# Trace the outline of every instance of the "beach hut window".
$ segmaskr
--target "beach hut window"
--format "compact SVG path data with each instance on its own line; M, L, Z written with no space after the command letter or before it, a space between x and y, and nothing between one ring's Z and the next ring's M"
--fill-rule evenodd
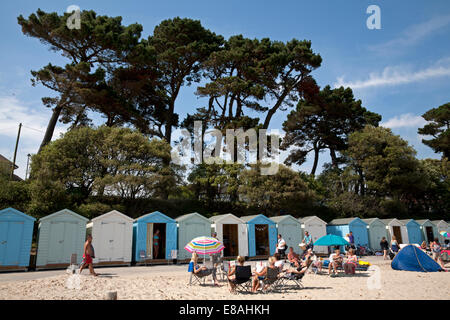
M223 224L223 243L225 247L224 252L224 256L233 257L238 255L238 225L236 224Z
M266 224L256 224L255 227L255 233L256 251L256 255L269 255L270 253L269 244L269 240L268 225Z

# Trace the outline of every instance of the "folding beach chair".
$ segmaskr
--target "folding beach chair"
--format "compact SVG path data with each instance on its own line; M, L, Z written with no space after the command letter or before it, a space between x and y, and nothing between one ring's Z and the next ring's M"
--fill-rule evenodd
M267 268L267 273L265 277L262 281L262 290L264 293L277 290L279 283L280 279L278 276L279 274L278 269Z
M251 266L236 266L235 275L235 279L232 281L228 281L235 284L235 291L238 292L249 292L251 291L252 283L252 275Z
M231 265L230 266L230 261L222 261L222 264L220 268L220 276L222 281L225 281L227 279L228 273L230 269Z
M192 262L190 262L188 266L188 271L190 274L189 285L197 284L198 283L200 285L204 285L206 281L206 276L203 276L201 277L194 273L194 263Z
M302 285L302 280L305 274L305 273L300 274L292 273L286 273L279 279L278 288L281 290L287 290L291 288L292 287L288 284L292 282L294 283L294 285L293 289L300 289L304 288L303 283Z
M146 267L147 265L147 261L148 257L145 250L140 250L139 252L139 256L141 264L143 261Z

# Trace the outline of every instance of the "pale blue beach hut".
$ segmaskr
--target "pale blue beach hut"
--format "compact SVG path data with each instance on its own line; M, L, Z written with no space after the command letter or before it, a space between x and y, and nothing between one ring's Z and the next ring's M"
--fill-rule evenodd
M72 261L72 257L76 257L75 261L78 265L82 259L84 243L86 239L86 226L88 219L79 215L69 209L64 209L40 219L38 227L38 247L36 263L36 269L57 268L61 268L69 265Z
M354 242L355 246L359 246L359 245L368 247L369 245L368 228L368 224L359 218L355 217L348 218L336 219L332 220L327 226L327 234L332 234L344 237L352 231L354 238Z
M412 219L404 219L399 221L401 222L406 226L408 235L408 243L411 244L421 244L423 240L421 228L419 223Z
M29 266L32 237L35 219L13 208L7 208L0 211L0 270L22 270Z
M177 224L175 220L158 211L156 211L142 216L136 219L133 224L133 261L138 262L144 262L148 260L164 259L171 260L173 251L177 250ZM158 252L154 252L154 241L158 241ZM158 239L155 238L155 234L158 229L159 233Z
M259 215L244 216L240 218L245 221L247 225L248 231L248 239L249 257L262 256L268 256L274 254L276 249L277 241L277 236L276 223L272 220L265 216L261 214Z
M197 237L204 236L211 237L211 221L202 215L198 213L194 212L180 216L175 219L178 224L178 258L181 260L190 259L192 254L183 248L190 242L190 241Z
M277 216L269 218L276 223L278 234L281 234L283 238L286 242L287 246L293 248L294 252L300 254L301 252L299 245L302 241L302 233L301 222L297 219L290 215L285 215L281 216Z

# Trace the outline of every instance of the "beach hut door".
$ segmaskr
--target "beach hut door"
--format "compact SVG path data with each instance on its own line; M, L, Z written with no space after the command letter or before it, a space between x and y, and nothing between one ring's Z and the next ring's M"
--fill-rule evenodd
M433 228L430 226L428 226L424 227L426 228L426 233L428 241L429 242L430 242L434 241L434 237Z
M111 237L110 243L112 244L113 252L113 261L117 261L124 260L124 237L126 225L127 224L123 222L119 222L114 224L114 233Z
M393 226L392 229L393 229L393 233L396 238L398 243L401 244L403 243L402 239L400 226Z
M11 265L11 266L19 264L20 248L23 230L23 222L4 222L0 224L0 265L6 266Z
M60 260L64 254L64 222L51 222L50 227L50 236L49 245L48 262L49 264L61 262Z

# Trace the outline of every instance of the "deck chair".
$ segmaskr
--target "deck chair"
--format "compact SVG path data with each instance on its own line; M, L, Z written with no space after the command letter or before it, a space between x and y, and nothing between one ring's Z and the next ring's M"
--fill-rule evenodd
M238 292L250 292L252 285L252 275L251 266L236 266L235 274L236 278L232 281L235 285L235 291Z
M278 277L279 273L277 269L273 269L268 267L267 272L265 277L262 281L262 291L265 293L270 291L274 291L278 289L280 278Z
M206 278L212 274L213 273L206 274L201 276L197 274L195 274L194 269L194 263L191 261L189 264L188 268L188 272L190 272L190 276L189 285L197 284L198 283L200 285L205 285L206 281Z
M139 253L140 262L144 262L145 266L147 266L147 262L146 262L148 257L145 250L140 250Z
M302 280L306 273L306 272L301 274L291 273L286 273L281 276L279 280L278 286L280 290L287 290L291 288L289 284L292 282L294 283L294 289L300 289L304 288L303 283L302 285ZM309 267L304 267L307 268Z
M222 281L225 281L227 279L228 273L230 269L230 261L222 261L222 265L220 267L220 276Z

